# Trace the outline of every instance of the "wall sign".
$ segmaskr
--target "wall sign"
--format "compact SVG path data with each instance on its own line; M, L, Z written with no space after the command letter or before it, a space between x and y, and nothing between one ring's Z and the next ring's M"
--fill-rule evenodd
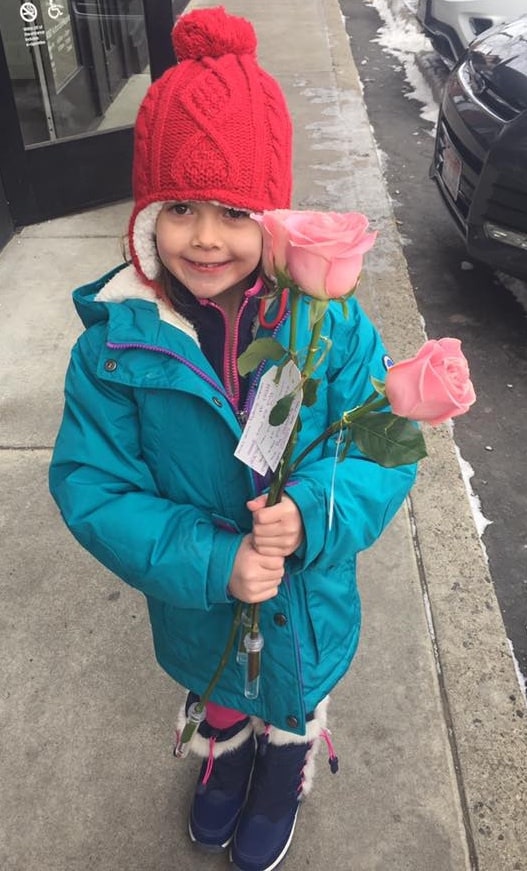
M40 45L45 45L45 33L43 25L35 22L38 17L39 11L34 2L24 2L20 8L20 16L24 24L23 30L24 34L24 41L27 47L32 47Z
M55 89L57 93L76 71L78 67L69 12L63 5L49 1L47 7L47 19L45 33L47 49L52 72Z

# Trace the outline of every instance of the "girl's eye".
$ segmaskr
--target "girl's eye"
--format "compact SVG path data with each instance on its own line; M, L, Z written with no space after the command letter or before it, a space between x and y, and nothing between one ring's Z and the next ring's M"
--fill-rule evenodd
M239 210L234 208L230 208L226 210L227 217L234 219L241 219L249 217L249 212L243 210Z
M174 213L180 215L184 215L188 213L189 209L189 205L186 203L174 203L169 206L169 210Z

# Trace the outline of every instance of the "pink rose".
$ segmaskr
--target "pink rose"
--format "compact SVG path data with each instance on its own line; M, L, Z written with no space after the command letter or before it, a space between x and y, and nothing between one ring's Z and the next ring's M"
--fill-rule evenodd
M385 385L386 395L394 413L399 416L436 425L448 419L465 413L474 402L476 398L470 375L467 361L461 350L461 341L452 337L426 341L415 357L394 364L388 371Z
M262 264L265 273L274 278L280 273L285 273L287 266L286 256L288 237L286 226L286 219L295 213L290 210L273 210L250 216L261 225L263 240Z
M288 277L308 295L321 300L336 299L348 295L355 289L362 267L363 255L373 246L377 233L367 233L368 219L360 213L345 213L281 210L275 210L252 216L261 224L263 235L263 268L266 273L275 277L280 273Z

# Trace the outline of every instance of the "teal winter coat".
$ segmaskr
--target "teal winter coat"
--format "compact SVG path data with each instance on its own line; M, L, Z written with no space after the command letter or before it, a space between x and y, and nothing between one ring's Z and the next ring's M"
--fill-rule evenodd
M241 538L251 530L251 515L245 503L257 493L253 472L233 456L243 428L223 385L200 349L194 329L139 281L132 267L125 267L75 291L74 302L86 328L73 349L66 380L64 413L50 469L50 489L69 528L78 541L113 573L146 595L156 655L161 666L179 683L197 693L203 692L218 662L231 627L235 604L226 589ZM301 512L306 537L300 549L286 561L287 573L277 596L261 605L261 628L265 639L259 698L249 701L243 696L244 674L233 653L213 697L217 703L253 714L287 731L303 734L307 715L344 675L356 650L360 627L360 603L356 585L356 555L376 540L401 504L414 480L415 466L384 469L353 449L335 471L333 521L329 529L328 515L335 450L334 442L319 446L300 467L286 490ZM361 403L372 391L370 376L385 377L385 350L376 331L355 300L350 301L347 320L338 304L328 307L323 332L333 344L316 377L321 377L316 405L303 409L298 452L345 411ZM308 305L304 305L299 326L299 347L308 346ZM274 332L284 346L290 338L287 314ZM259 325L257 336L271 334Z

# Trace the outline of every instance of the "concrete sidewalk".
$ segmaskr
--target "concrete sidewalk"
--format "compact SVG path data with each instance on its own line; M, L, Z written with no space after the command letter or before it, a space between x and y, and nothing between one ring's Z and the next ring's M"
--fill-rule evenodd
M2 499L0 656L1 662L0 868L4 871L218 871L229 866L226 858L196 854L186 837L186 810L196 773L195 761L175 762L170 753L171 730L181 693L154 663L143 598L97 565L68 535L47 493L47 467L62 408L62 384L70 348L80 328L70 301L71 288L99 275L120 260L120 236L125 230L130 204L121 204L24 229L0 254L1 453ZM354 666L332 695L331 724L341 772L332 777L321 752L315 789L301 811L296 836L283 868L346 871L519 871L527 868L525 793L527 759L524 708L497 602L476 533L448 427L426 432L429 451L410 501L375 547L361 557L360 572L364 606L364 637ZM413 355L424 338L337 0L269 0L264 4L225 0L227 10L251 18L260 37L260 61L282 81L296 123L295 206L302 208L365 211L380 238L368 261L360 296L396 358Z

